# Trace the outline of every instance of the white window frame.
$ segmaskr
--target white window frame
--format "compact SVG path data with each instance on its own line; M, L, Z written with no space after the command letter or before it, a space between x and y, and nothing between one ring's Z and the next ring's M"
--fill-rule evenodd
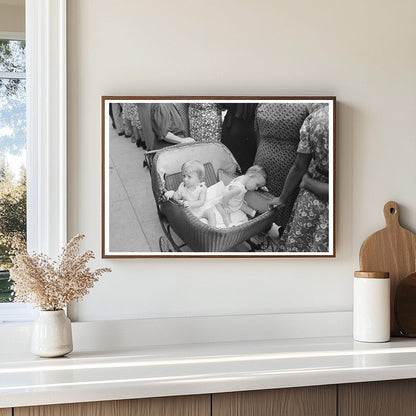
M27 239L29 252L42 252L55 258L67 241L67 89L66 62L66 0L25 0L26 38L27 120ZM6 317L8 322L33 320L33 309L25 305L9 303L1 305L1 314Z

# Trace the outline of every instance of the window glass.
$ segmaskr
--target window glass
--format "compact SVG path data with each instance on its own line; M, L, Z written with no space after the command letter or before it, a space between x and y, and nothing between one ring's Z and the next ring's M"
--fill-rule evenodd
M0 39L0 72L22 73L26 72L25 45L25 41L21 40L12 40Z
M25 244L26 240L26 90L25 67L25 41L0 40L0 303L12 301L8 269L11 265L10 256L12 249L18 244Z

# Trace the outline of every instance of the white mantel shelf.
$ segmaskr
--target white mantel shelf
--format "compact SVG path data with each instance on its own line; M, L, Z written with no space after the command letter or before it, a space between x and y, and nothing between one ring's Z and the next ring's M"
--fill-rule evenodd
M318 338L219 342L153 346L143 345L135 348L87 351L76 351L63 358L53 359L43 359L32 356L29 352L0 352L0 408L63 403L211 393L358 382L412 378L416 378L416 339L394 338L389 343L369 344L355 342L349 337Z

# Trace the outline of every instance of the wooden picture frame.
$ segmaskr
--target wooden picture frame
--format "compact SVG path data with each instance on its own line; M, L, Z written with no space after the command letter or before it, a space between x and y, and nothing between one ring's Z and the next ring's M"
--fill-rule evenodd
M332 96L293 97L235 96L230 97L194 96L102 96L102 258L231 257L335 257L335 194L336 98Z

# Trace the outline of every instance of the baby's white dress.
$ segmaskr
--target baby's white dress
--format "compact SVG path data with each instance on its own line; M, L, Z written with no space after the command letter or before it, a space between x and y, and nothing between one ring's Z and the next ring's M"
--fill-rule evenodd
M179 198L185 201L197 201L200 199L200 195L203 190L207 188L204 182L201 183L192 191L187 188L183 182L179 186L177 191ZM200 218L206 209L206 204L204 204L200 207L189 207L192 213L198 218Z

